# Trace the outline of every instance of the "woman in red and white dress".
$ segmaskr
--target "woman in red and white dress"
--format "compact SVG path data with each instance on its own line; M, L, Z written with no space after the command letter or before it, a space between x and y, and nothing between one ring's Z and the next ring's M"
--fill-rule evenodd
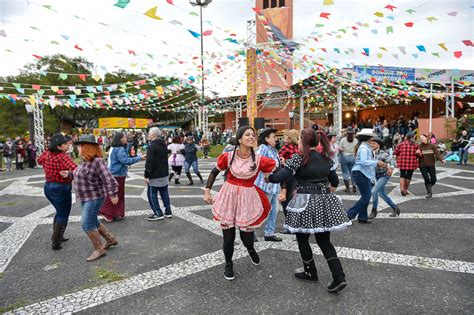
M255 153L254 148L256 137L254 129L249 126L244 126L238 129L236 136L237 144L233 152L225 152L218 157L216 166L211 172L208 179L204 196L204 201L209 204L213 203L210 191L217 175L222 171L227 172L227 180L220 189L214 201L212 211L214 220L219 223L223 233L223 249L226 262L224 276L228 280L234 280L233 264L232 260L236 228L240 229L240 235L242 242L247 249L253 264L258 266L260 259L254 247L254 230L262 225L268 217L271 206L265 193L254 185L255 180L260 172L271 173L276 167L276 162L272 159L260 156Z

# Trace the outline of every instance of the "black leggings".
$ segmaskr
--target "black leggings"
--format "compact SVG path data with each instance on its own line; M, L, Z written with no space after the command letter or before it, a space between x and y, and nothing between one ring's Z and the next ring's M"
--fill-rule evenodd
M178 175L181 175L182 167L183 166L172 166L172 170Z
M436 175L436 171L435 166L420 166L420 171L424 179L425 185L431 185L431 186L435 185L435 184L437 180Z
M235 232L235 227L228 229L223 229L223 249L226 262L231 262L234 250ZM246 232L240 231L240 237L244 246L249 250L254 249L254 232Z
M324 232L322 233L314 233L316 241L326 259L337 257L337 254L334 247L330 241L330 232ZM310 234L296 233L296 236L301 257L302 257L303 261L310 261L313 257L312 251L310 246L309 241Z

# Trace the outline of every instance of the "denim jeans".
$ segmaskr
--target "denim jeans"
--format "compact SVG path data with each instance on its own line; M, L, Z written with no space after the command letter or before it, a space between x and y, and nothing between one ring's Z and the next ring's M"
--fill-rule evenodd
M10 155L9 157L5 157L6 163L6 167L7 171L12 171L12 159Z
M148 186L147 191L147 195L150 206L155 215L159 216L163 216L163 213L160 207L157 194L159 192L164 205L165 211L165 215L171 215L171 210L169 194L168 190L168 186L160 187Z
M46 197L51 203L55 209L56 213L54 217L54 222L61 224L67 224L72 204L72 193L71 195L72 185L65 183L60 183L46 182L44 188L44 192Z
M393 209L397 208L395 204L392 200L386 193L385 190L385 186L390 179L390 176L383 176L379 178L378 178L375 185L372 188L372 194L373 204L372 208L374 209L378 209L378 198L379 196Z
M81 201L82 211L82 215L81 219L82 227L83 231L86 233L97 230L100 224L98 220L98 214L101 207L104 201L104 198L100 198L98 199L85 201Z
M352 207L347 210L347 215L352 219L358 216L358 220L367 220L368 218L367 208L369 204L371 197L371 180L367 177L360 171L352 171L352 178L358 188L361 195L359 199Z
M268 216L265 226L264 235L267 236L273 236L275 233L275 228L278 209L279 202L278 201L278 194L270 194L266 193L267 196L271 205L271 209Z
M192 162L184 160L186 161L184 163L185 173L189 173L190 171L191 166L192 166L194 173L197 174L199 173L198 166L198 161L192 161Z
M344 181L349 180L350 176L352 179L354 184L354 179L351 175L351 172L353 167L355 163L355 156L350 155L346 155L342 154L340 160L342 173L343 179Z
M459 159L458 165L461 165L462 163L467 164L468 154L468 149L460 148L458 152L459 152L460 161Z

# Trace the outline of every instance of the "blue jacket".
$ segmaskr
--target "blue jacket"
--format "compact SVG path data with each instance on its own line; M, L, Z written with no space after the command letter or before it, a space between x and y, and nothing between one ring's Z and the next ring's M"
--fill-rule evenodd
M130 158L127 153L125 147L111 147L110 149L109 156L108 167L113 176L127 176L128 169L128 165L133 164L141 160L141 154L139 153L137 157Z
M363 175L370 179L375 179L375 169L378 161L375 158L374 153L371 147L367 142L363 142L358 149L355 161L355 165L353 166L352 171L359 171L363 173Z

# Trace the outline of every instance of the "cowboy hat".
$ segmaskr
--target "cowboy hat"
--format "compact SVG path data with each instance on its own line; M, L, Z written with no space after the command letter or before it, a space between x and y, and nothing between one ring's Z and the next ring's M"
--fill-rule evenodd
M346 129L346 134L353 134L354 132L354 130L352 126L348 126Z
M277 131L277 129L269 128L264 128L259 134L258 139L258 143L259 145L264 144L266 144L265 140L266 136L267 138L270 134L278 132Z
M359 136L363 136L374 137L376 136L371 128L362 128L364 129L360 129L362 130L355 135Z
M98 144L96 140L94 135L90 134L88 134L80 136L79 140L74 143L78 145L85 144L93 144L98 145Z
M69 141L65 136L59 133L54 135L50 138L49 146L48 147L50 150L65 143Z

